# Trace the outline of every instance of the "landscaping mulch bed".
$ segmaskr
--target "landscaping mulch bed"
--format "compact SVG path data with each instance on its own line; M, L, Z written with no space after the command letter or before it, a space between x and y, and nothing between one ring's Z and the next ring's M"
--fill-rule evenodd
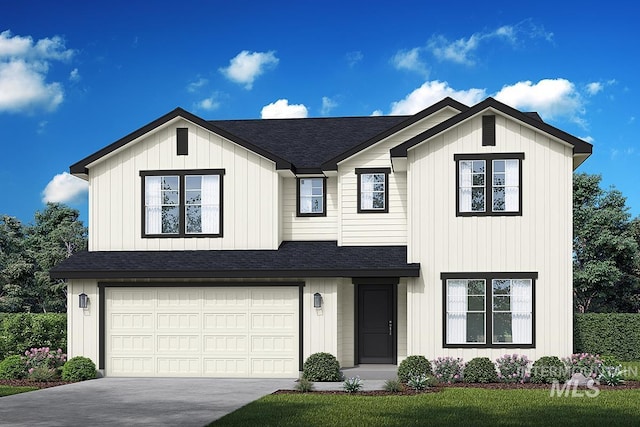
M367 391L360 391L355 393L351 393L341 390L316 390L308 392L303 392L295 390L278 390L272 394L317 394L346 395L351 394L362 396L387 396L410 395L417 395L427 393L433 393L441 391L446 388L476 388L502 390L517 389L537 389L550 390L551 384L546 384L526 383L522 384L518 383L456 383L454 384L440 384L422 391L417 391L406 388L402 391L398 392L388 392L383 390ZM623 384L615 386L609 386L602 384L597 386L599 390L621 390L640 389L640 381L627 381ZM587 387L577 387L580 389L587 389Z
M25 379L21 379L9 380L0 379L0 385L10 386L15 387L36 387L40 389L53 387L67 384L71 384L73 382L60 380L58 381L42 382L38 382Z

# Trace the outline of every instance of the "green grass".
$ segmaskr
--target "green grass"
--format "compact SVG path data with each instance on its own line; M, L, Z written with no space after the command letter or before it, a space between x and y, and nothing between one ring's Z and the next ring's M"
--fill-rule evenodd
M457 425L492 426L518 425L523 426L546 425L580 426L613 425L619 426L640 425L640 390L603 390L595 397L550 397L550 390L495 390L468 388L447 388L439 392L410 396L370 396L315 394L286 394L268 395L212 423L215 427L224 426L390 426Z
M38 389L37 387L21 386L17 387L0 385L0 397L16 394L31 391L33 391Z

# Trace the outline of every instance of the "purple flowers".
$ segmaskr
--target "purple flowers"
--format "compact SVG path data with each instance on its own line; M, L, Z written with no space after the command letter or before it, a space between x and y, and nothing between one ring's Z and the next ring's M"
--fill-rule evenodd
M502 382L514 383L518 382L523 383L529 380L530 376L528 369L531 362L525 354L521 356L517 354L506 354L502 357L497 359L496 363L498 371L498 377Z

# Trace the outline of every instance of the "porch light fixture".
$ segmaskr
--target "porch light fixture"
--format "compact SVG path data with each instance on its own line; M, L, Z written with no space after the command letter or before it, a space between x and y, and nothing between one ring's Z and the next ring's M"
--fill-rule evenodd
M314 305L313 303L314 308L321 308L322 304L322 296L320 293L316 292L314 295Z
M88 295L83 292L79 296L79 308L85 309L89 307L88 306L89 299Z

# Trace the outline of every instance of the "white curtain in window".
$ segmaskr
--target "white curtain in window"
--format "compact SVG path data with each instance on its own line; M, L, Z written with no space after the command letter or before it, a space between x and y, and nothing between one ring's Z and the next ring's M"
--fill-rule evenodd
M459 208L460 212L472 212L472 161L460 161L459 168Z
M312 185L313 181L310 179L300 179L300 213L312 213Z
M207 234L219 234L219 217L220 195L220 177L217 175L206 175L202 177L201 195L202 205L201 209L202 221L202 233Z
M361 209L373 209L373 200L374 180L374 175L370 174L360 174L361 186Z
M505 160L505 182L506 180L505 189L505 210L509 212L514 212L519 210L519 160Z
M512 328L512 338L514 344L532 344L532 281L528 279L515 280L515 279L511 281L511 296Z
M146 234L162 234L162 177L158 176L147 176L145 179L145 201L146 209L145 230Z
M466 343L467 337L467 280L447 280L447 344L455 344Z

